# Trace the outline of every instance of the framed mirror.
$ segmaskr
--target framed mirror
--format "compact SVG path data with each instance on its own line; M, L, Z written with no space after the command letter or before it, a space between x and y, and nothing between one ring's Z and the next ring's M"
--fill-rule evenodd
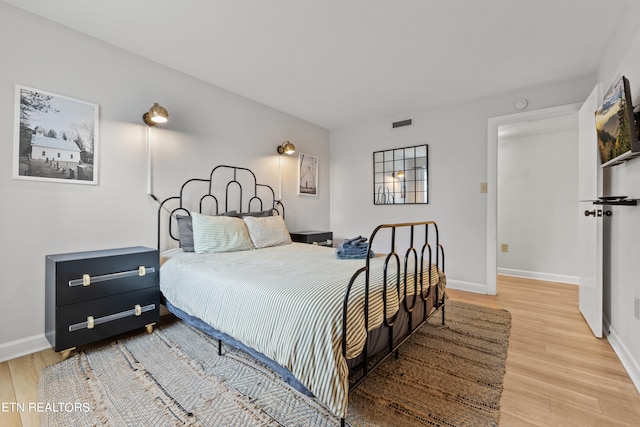
M428 204L428 144L373 152L373 193L374 205L423 204Z

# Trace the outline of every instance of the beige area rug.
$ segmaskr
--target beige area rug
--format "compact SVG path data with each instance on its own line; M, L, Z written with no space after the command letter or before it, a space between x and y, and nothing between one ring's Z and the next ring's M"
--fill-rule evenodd
M271 371L244 352L225 347L223 357L217 356L217 341L180 321L174 321L161 326L152 334L135 335L104 345L88 347L65 361L45 368L41 374L38 387L39 401L71 409L43 412L42 426L83 426L87 425L140 426L338 426L340 421L314 399L296 392ZM352 426L498 426L499 406L510 327L510 314L503 310L494 310L449 300L446 306L446 326L439 325L441 316L437 315L401 347L399 359L389 358L350 395L347 423Z

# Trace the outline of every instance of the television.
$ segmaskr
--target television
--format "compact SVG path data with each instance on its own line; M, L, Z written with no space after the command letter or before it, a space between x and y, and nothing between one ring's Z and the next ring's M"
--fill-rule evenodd
M636 121L637 115L633 109L628 79L623 76L606 92L602 103L595 112L595 116L598 146L600 155L601 167L615 166L640 155L640 140L638 136L638 127Z

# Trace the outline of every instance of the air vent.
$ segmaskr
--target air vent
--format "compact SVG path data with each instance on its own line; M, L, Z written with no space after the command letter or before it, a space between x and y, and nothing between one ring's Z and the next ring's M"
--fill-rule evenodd
M392 123L392 129L395 129L408 126L412 126L412 119L407 119L398 121Z

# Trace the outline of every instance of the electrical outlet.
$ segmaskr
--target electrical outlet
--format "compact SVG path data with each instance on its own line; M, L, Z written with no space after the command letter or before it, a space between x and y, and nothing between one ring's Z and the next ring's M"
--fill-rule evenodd
M503 252L507 252L509 251L508 246L508 244L501 244L501 251Z
M480 183L480 192L483 193L487 193L488 191L488 184L487 182L484 182Z
M636 297L634 299L634 316L638 319L640 320L640 298Z

